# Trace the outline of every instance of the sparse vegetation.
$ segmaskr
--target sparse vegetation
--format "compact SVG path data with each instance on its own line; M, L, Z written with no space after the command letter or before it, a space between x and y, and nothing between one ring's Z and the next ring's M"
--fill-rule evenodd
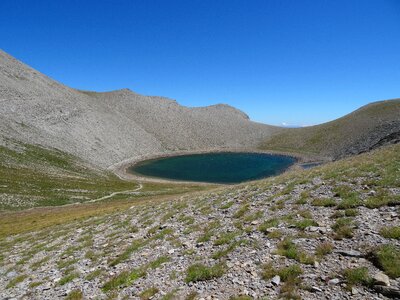
M80 290L74 289L76 290L73 290L67 295L66 300L83 300L84 298L83 299L83 294L81 290Z
M285 238L284 240L277 244L277 253L280 255L285 256L289 258L294 259L303 264L313 264L315 260L314 256L309 255L303 251L300 251L294 242L289 238Z
M312 201L312 205L317 206L328 207L332 207L336 206L336 201L334 199L328 198L317 198L319 199L315 199Z
M378 247L372 250L369 254L369 259L373 261L374 264L385 272L389 277L394 278L400 277L400 249L396 246L391 244L387 244Z
M387 227L383 227L380 231L380 234L384 237L386 238L397 239L399 240L400 238L400 226L391 226Z
M19 283L23 281L27 278L27 275L23 274L18 276L17 276L9 281L9 282L6 287L7 288L11 288L15 286Z
M275 218L272 218L265 221L259 226L259 230L264 233L268 233L268 229L274 227L278 226L279 224L279 220Z
M311 219L302 219L304 220L297 221L295 224L296 227L302 230L304 230L308 227L313 226L318 226L318 223Z
M335 232L335 239L339 239L338 240L346 238L352 238L353 236L353 222L351 218L338 218L332 228Z
M197 263L192 265L187 269L185 282L186 281L187 283L191 282L204 281L220 277L225 273L226 269L225 265L221 263L219 264L214 265L210 267L199 263Z
M140 299L144 300L148 300L152 298L153 296L157 294L159 290L155 287L150 287L139 294Z
M117 289L121 287L130 285L131 283L140 278L145 276L145 274L146 274L144 270L140 268L136 269L134 269L130 271L124 271L117 275L113 277L108 281L104 284L102 288L104 292L106 292Z
M343 274L346 280L346 281L350 286L360 284L364 285L368 285L371 283L371 279L368 273L368 268L364 267L360 267L358 268L348 269L344 270Z
M42 272L54 268L61 278L57 288L69 296L83 297L79 290L64 292L72 288L81 288L82 282L86 281L102 290L109 297L122 297L130 290L135 290L135 296L146 300L154 296L166 299L201 297L196 291L197 284L181 284L207 280L210 286L218 287L220 282L227 283L227 297L231 296L231 278L242 280L251 274L256 282L260 278L253 273L259 262L258 257L261 251L273 259L273 264L263 266L261 275L266 281L278 274L283 282L276 288L282 298L297 299L301 293L318 295L318 288L332 292L331 285L318 280L308 287L310 274L328 275L325 270L333 268L328 278L339 278L344 282L335 286L335 293L340 294L345 282L348 287L360 284L369 286L370 280L365 268L347 268L351 266L367 266L370 270L373 263L392 278L399 278L398 224L395 217L399 210L391 205L397 201L400 156L398 145L304 171L295 170L271 179L215 189L213 193L205 192L178 197L172 195L206 188L179 186L172 184L144 184L144 190L154 192L154 196L113 199L108 201L67 206L39 208L23 211L5 212L0 219L0 237L0 257L0 267L5 268L5 275L14 271L18 274L4 283L11 294L26 285L33 298L51 282L56 282L53 274ZM361 246L369 239L364 224L367 216L372 218L371 227L393 244L383 245L371 251L367 261L356 258L340 260L333 265L330 259L337 256L339 251L329 255L334 249L353 248L353 242ZM163 284L163 279L185 287L178 290L170 290ZM315 260L321 263L324 271L303 264L314 264ZM373 289L363 289L363 297L372 297ZM33 274L28 281L21 273L27 270ZM378 208L383 205L388 207L371 211L363 207ZM174 268L182 261L187 269ZM153 276L159 276L162 280L151 282ZM354 238L344 242L331 239ZM92 175L82 181L87 185ZM307 280L301 281L303 271ZM12 257L3 254L16 252ZM385 217L385 224L377 221ZM71 171L72 177L80 172ZM98 194L107 192L105 187ZM93 184L101 182L94 179Z
M326 255L331 253L334 247L332 243L328 242L322 242L324 243L320 243L316 248L315 253L318 257L322 257Z

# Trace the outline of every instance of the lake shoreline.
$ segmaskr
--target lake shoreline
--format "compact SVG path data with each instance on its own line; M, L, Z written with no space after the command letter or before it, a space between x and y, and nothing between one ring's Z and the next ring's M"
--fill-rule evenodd
M302 169L301 165L307 163L323 163L331 161L327 158L309 154L292 153L288 152L243 148L217 148L219 149L191 150L173 151L150 155L144 155L127 159L119 163L113 165L107 168L120 178L124 180L132 180L144 182L169 183L182 184L214 185L232 185L234 184L211 183L205 182L176 180L153 177L149 177L138 174L129 172L129 169L140 163L150 160L154 160L171 157L198 154L221 153L254 153L286 156L296 159L296 162L280 174L282 174L292 170L297 170Z

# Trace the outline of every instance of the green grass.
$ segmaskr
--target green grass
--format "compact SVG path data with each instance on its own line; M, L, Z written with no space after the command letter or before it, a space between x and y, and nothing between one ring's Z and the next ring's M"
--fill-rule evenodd
M115 266L120 263L130 258L131 254L138 250L142 247L146 245L147 242L143 240L134 240L131 245L127 247L123 253L122 253L116 258L109 263L110 266Z
M300 266L296 264L291 265L286 267L278 268L274 268L271 262L262 266L262 273L261 275L264 280L268 280L272 278L277 275L280 276L281 280L284 281L292 280L296 278L302 274L303 272Z
M277 252L278 254L292 259L296 259L298 256L298 249L297 247L290 238L285 238L284 240L279 243L278 242L277 249L278 249Z
M34 281L29 284L29 288L33 289L43 284L45 282L41 281Z
M316 248L315 252L316 256L321 257L322 257L328 254L332 253L334 247L332 243L328 242L321 242Z
M235 218L241 218L248 212L249 208L249 204L243 204L235 213L233 216Z
M59 285L64 285L69 282L78 277L79 277L79 273L75 272L73 272L61 278L59 282Z
M154 296L159 292L158 288L154 287L150 287L139 294L139 298L142 300L148 300L152 298Z
M98 269L86 275L85 279L89 281L91 281L95 279L100 277L104 272L104 270L102 269Z
M148 266L149 268L154 269L155 269L161 266L162 264L167 262L170 261L170 257L166 256L161 256L159 257L155 260L149 263Z
M371 251L368 256L371 261L378 267L384 271L389 277L394 278L400 277L400 250L398 246L391 244L387 244L378 247Z
M221 208L219 209L224 209L222 210L228 209L235 203L234 201L231 201L227 202L219 207Z
M217 246L228 244L240 233L237 232L227 232L219 235L217 239L214 241L214 245Z
M279 298L300 300L301 298L297 293L298 287L302 280L299 277L303 272L300 266L296 264L285 267L279 268L274 268L271 262L267 264L263 265L261 277L265 280L268 280L272 278L277 275L279 276L284 283L280 288L280 296Z
M311 255L310 255L303 251L299 250L295 243L290 239L292 238L286 238L277 244L277 254L284 256L291 259L294 259L303 264L313 264L315 260L315 258Z
M65 299L66 300L82 300L84 299L83 294L81 290L76 289L74 290L73 290L69 293Z
M335 234L334 238L338 240L344 239L347 238L352 238L354 234L353 220L350 218L338 218L332 227L333 231L334 229Z
M275 218L271 218L271 219L266 220L259 226L259 230L264 233L268 233L268 229L274 227L278 226L279 224L279 219Z
M207 266L203 264L199 263L197 263L192 265L187 269L186 273L186 277L185 279L186 283L192 282L203 281L211 280L211 279L220 277L224 274L226 270L226 266L222 263L211 266Z
M353 191L350 186L340 186L336 188L335 187L335 191L339 196L342 200L340 201L338 205L338 209L346 209L355 208L363 204L360 198L358 193Z
M8 141L20 150L12 150L0 145L0 238L15 234L38 230L43 228L65 223L92 216L112 213L130 206L153 200L161 201L168 196L211 189L213 185L162 183L143 182L143 187L137 195L124 194L115 196L101 202L91 203L87 202L116 192L132 190L139 186L137 182L126 181L109 172L97 169L86 164L77 158L73 156L55 149L47 149L39 146L25 144L14 141ZM3 195L12 197L16 200L12 203L1 201ZM60 206L74 203L88 203L84 206L74 205L64 207ZM40 207L29 211L24 209Z
M312 201L312 205L315 206L329 207L333 207L336 206L336 201L334 199L330 198L317 198L319 199L315 199Z
M28 276L24 274L17 276L9 281L9 282L6 286L6 288L10 288L14 287L19 283L23 282Z
M368 198L365 203L366 207L371 209L378 208L384 206L391 205L396 205L400 204L400 196L396 196L390 195L385 191L381 190L379 190L377 194Z
M294 224L296 228L298 228L302 230L304 230L308 227L313 226L318 226L318 223L311 219L305 219L298 221Z
M283 231L282 231L278 229L275 230L274 230L267 234L267 237L271 239L278 239L282 238L284 234Z
M120 288L128 286L138 279L145 276L147 274L146 273L143 269L139 268L138 269L134 269L130 271L124 271L117 275L113 277L103 285L102 289L105 293L106 292L119 289Z
M247 243L245 242L247 241L241 240L239 241L234 241L231 243L225 248L221 250L216 251L211 257L214 259L220 259L226 256L233 251L239 246Z
M238 296L234 296L229 298L229 300L253 300L253 297L252 297L245 295L242 295Z
M395 239L399 240L400 238L400 226L390 226L386 227L383 227L380 231L380 235L381 235L386 238Z
M350 268L343 271L343 275L346 280L347 284L351 286L360 284L364 285L368 285L371 283L371 279L368 273L368 268L366 267L360 267L358 268Z

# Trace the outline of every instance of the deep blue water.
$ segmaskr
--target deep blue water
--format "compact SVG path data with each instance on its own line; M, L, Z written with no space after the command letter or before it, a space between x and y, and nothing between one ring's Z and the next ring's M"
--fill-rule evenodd
M246 181L259 179L279 174L283 172L289 167L296 162L296 158L280 155L275 155L255 153L238 153L225 152L221 153L217 153L197 154L169 157L145 161L133 166L128 169L129 172L152 177L184 181L193 181L215 183L238 183Z

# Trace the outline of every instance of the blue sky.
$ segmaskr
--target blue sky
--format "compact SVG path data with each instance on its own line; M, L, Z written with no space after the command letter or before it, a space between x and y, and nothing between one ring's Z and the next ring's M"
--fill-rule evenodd
M222 103L230 104L246 112L253 120L271 124L310 125L332 120L372 101L400 97L400 0L278 0L246 1L198 0L84 1L0 0L0 48L49 76L67 85L80 89L102 91L127 88L142 94L167 96L186 106L200 106Z

